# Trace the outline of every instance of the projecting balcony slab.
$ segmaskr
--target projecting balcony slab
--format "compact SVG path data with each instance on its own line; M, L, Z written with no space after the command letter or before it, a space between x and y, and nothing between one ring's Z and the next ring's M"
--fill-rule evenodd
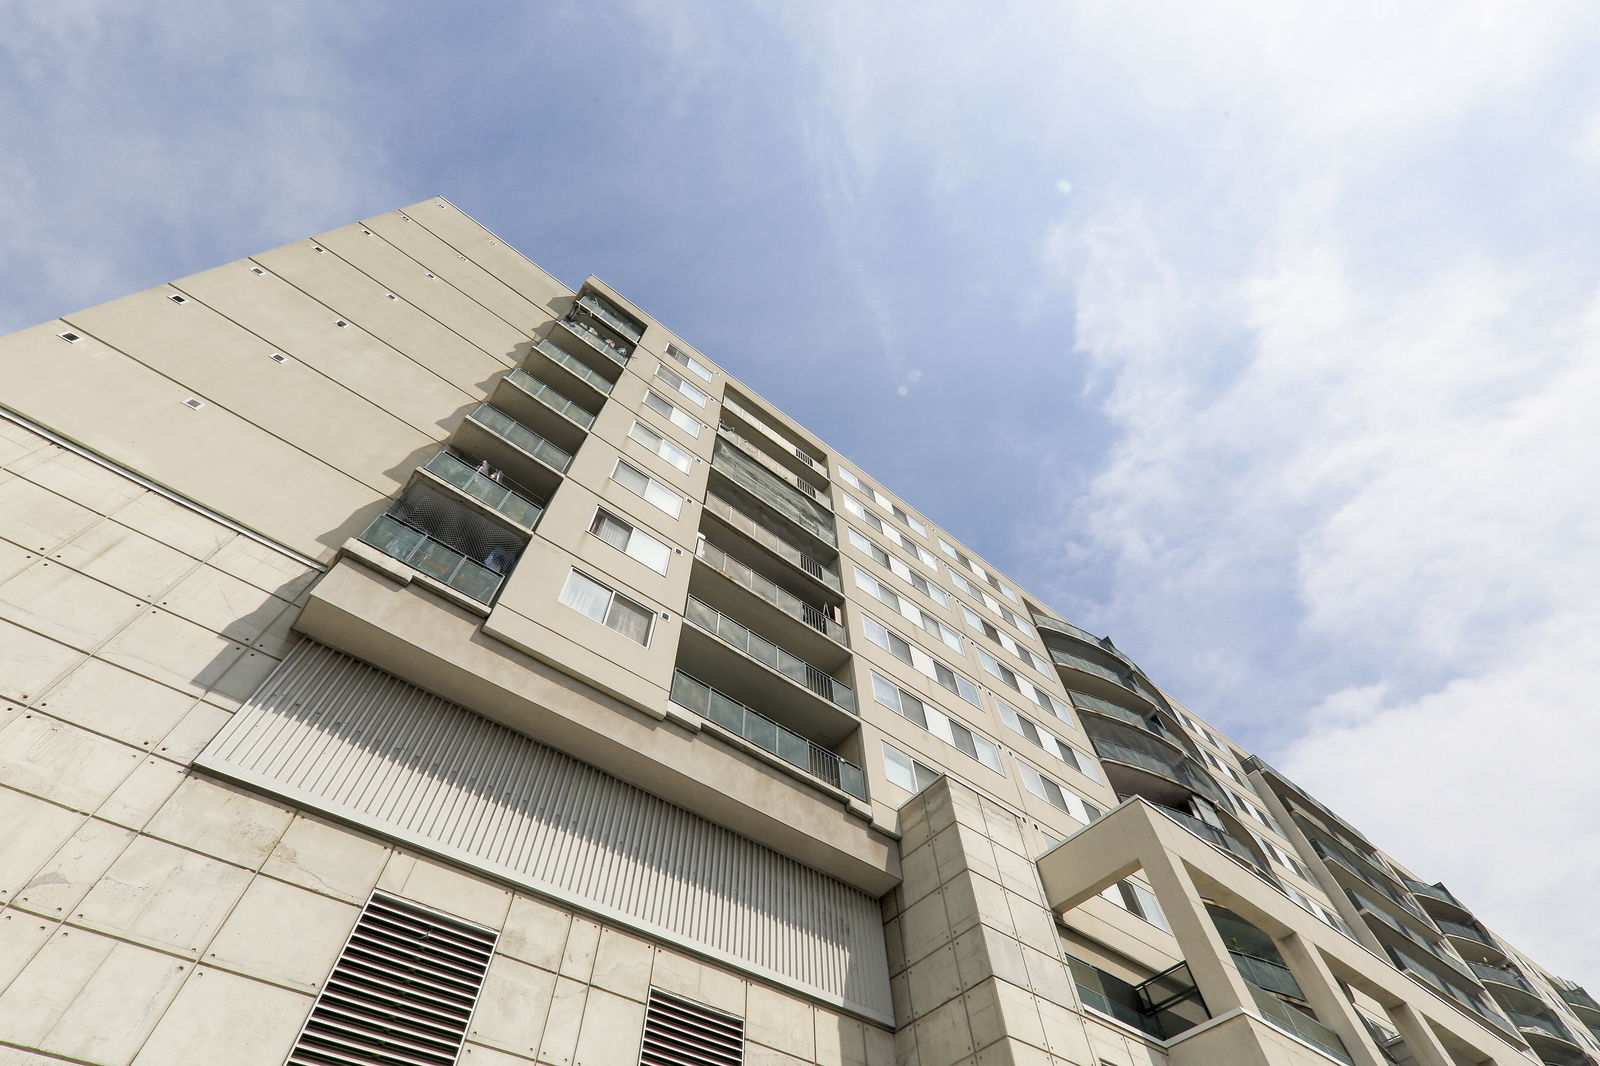
M547 501L560 485L572 456L485 403L464 419L450 442L460 451L477 456Z
M482 616L395 580L350 559L342 559L315 585L295 629L551 746L873 895L882 895L900 880L895 840L866 820L848 795L832 795L739 750L682 714L668 715L666 694L637 693L638 703L626 701L484 634Z
M497 382L490 395L491 404L569 453L574 453L586 438L596 416L595 412L554 386L519 368L512 371Z
M702 542L697 548L689 589L691 595L769 637L804 660L828 672L840 668L850 657L843 627L822 610L796 598L761 578L715 547Z

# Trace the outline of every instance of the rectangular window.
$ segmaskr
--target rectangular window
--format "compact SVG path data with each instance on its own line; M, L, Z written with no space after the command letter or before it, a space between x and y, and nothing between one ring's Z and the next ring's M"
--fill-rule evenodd
M1054 780L1040 773L1028 764L1018 760L1017 765L1026 788L1031 793L1084 824L1090 824L1102 817L1104 813L1100 808Z
M670 386L680 394L701 407L705 407L710 399L706 393L689 383L678 374L666 367L658 364L656 371L656 377Z
M593 535L661 574L665 576L672 551L668 545L603 509L598 509L588 531Z
M909 792L917 793L942 776L939 772L917 761L906 753L884 742L882 746L887 780Z
M938 544L941 551L952 560L959 560L959 553L952 545L942 538L938 538Z
M887 569L891 566L890 557L885 550L855 529L847 526L847 536L853 546L869 556L879 565Z
M909 642L869 616L863 616L863 626L868 639L908 665L915 665L915 660L912 654L912 647Z
M703 427L702 423L651 389L647 389L645 401L646 406L668 420L675 426L690 436L698 438Z
M857 475L846 467L840 466L838 469L839 477L848 484L858 489L864 488L861 481Z
M1027 717L997 697L995 701L1002 720L1006 726L1024 737L1032 743L1096 782L1101 780L1099 765L1096 759L1044 729Z
M889 505L895 517L921 536L927 537L927 530L923 523L912 516L897 505L890 503Z
M611 479L638 495L674 519L680 516L684 499L666 485L648 476L624 460L617 460Z
M988 739L880 675L873 671L872 675L875 700L895 713L918 725L998 773L1004 774L998 746Z
M574 568L570 573L559 598L563 604L644 646L648 646L653 626L654 613L642 605L622 595Z
M641 422L636 420L629 432L629 437L657 455L684 473L689 473L694 461L692 455Z
M672 345L668 344L667 355L705 381L710 382L713 378L713 371L703 363Z

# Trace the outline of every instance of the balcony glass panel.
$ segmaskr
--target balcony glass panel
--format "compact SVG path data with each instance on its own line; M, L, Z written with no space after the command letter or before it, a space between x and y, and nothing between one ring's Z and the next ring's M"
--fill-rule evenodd
M537 350L602 394L609 394L613 387L613 383L578 359L547 340L542 340L535 346Z
M625 366L631 355L631 349L628 345L619 343L604 335L589 322L580 317L568 317L559 323L590 348L614 362L619 366Z
M798 490L726 440L718 438L713 455L713 467L775 511L832 547L837 547L837 532L832 512Z
M549 385L535 378L525 370L517 368L508 375L508 379L552 410L585 430L591 427L596 416L591 412Z
M471 413L471 418L557 471L564 474L571 462L572 455L516 421L490 404L483 403Z
M1537 995L1531 984L1518 972L1507 967L1500 967L1468 960L1467 965L1474 974L1481 979L1519 988L1532 994Z
M864 775L861 768L684 673L676 671L672 687L673 701L704 716L710 720L823 781L865 801L868 797Z
M1313 1017L1252 984L1251 989L1257 1008L1268 1022L1296 1036L1342 1062L1352 1063L1344 1042L1337 1032Z
M625 316L609 302L593 293L582 295L577 304L585 309L629 339L636 343L641 339L642 329L629 318Z
M428 460L425 469L519 524L529 528L535 526L542 515L543 507L532 498L481 472L470 463L450 452L440 452Z
M714 545L701 540L696 549L696 556L717 571L792 617L802 621L841 644L848 644L846 629L821 609L800 599Z
M390 515L381 515L360 535L359 540L482 603L490 604L504 577Z
M856 709L854 693L850 687L697 599L689 596L685 609L685 617L696 625L833 703L854 713Z

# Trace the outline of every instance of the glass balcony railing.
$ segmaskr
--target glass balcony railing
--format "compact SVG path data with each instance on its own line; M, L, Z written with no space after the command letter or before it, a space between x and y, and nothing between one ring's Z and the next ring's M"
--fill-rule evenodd
M1470 940L1474 942L1499 949L1492 937L1484 931L1473 926L1458 922L1441 919L1436 919L1435 924L1445 933Z
M1318 854L1323 858L1344 867L1369 886L1414 916L1428 920L1417 904L1403 895L1399 882L1372 863L1362 858L1349 849L1339 844L1302 818L1300 823Z
M1577 1043L1563 1026L1550 1016L1507 1009L1506 1014L1519 1030L1538 1032L1550 1037L1570 1043Z
M542 340L535 346L536 350L580 379L601 394L609 394L614 386L612 382L572 355L556 346L548 340Z
M1047 648L1051 658L1055 663L1099 677L1133 691L1140 691L1126 673L1103 665L1048 641Z
M1280 963L1245 953L1230 951L1230 955L1241 976L1250 984L1259 988L1304 1000L1304 994L1290 970Z
M570 333L592 349L608 358L620 366L625 366L631 356L631 348L617 343L602 335L592 326L577 318L565 318L559 323Z
M833 548L837 548L838 538L833 512L793 487L789 482L779 477L733 443L719 437L714 447L712 463L714 469L780 515Z
M596 415L547 384L535 378L525 370L517 367L507 376L510 381L553 411L585 430L591 428Z
M821 582L836 590L842 590L842 582L836 571L810 556L715 494L708 493L705 502L705 509L762 546Z
M449 452L439 452L425 463L425 469L518 524L531 529L536 525L543 512L543 506L532 498L481 472L467 461Z
M1406 878L1405 885L1415 896L1426 897L1446 902L1459 909L1466 910L1463 906L1453 895L1440 885L1429 884Z
M697 626L774 670L851 713L857 712L853 690L824 671L808 663L694 597L689 597L685 609L685 617Z
M1200 838L1221 848L1259 870L1261 860L1236 838L1222 829L1205 822L1191 815L1165 807L1157 806L1162 813Z
M1480 979L1518 988L1534 995L1538 994L1530 983L1516 970L1468 960L1467 967Z
M593 294L586 294L578 300L578 305L584 308L620 333L636 343L641 340L642 330L608 302Z
M561 473L565 473L572 459L572 455L489 404L483 403L471 413L470 417L520 449Z
M1562 999L1570 1005L1581 1007L1593 1012L1600 1013L1600 1004L1581 987L1574 985L1565 985L1557 982L1554 986Z
M848 644L848 634L844 627L819 608L802 600L715 546L701 540L696 548L696 557L723 575L779 609L842 644Z
M1174 743L1180 742L1166 730L1157 718L1119 705L1107 700L1068 689L1069 696L1075 707L1118 719L1121 721Z
M1444 977L1427 964L1394 947L1385 947L1396 968L1410 973L1427 985L1472 1013L1474 1017L1508 1035L1515 1035L1506 1021L1479 1001L1476 996Z
M1464 977L1471 978L1473 975L1462 962L1449 955L1442 946L1430 941L1391 916L1380 907L1355 891L1346 888L1346 895L1360 912L1408 940L1427 953L1430 960L1436 961Z
M1303 1040L1342 1062L1353 1064L1343 1040L1336 1031L1320 1021L1252 984L1251 991L1257 1007L1264 1019L1273 1025Z
M769 426L765 420L751 412L732 398L724 396L722 408L732 412L776 443L786 454L790 454L808 467L826 475L825 466L781 435L778 431Z
M865 775L861 768L681 671L674 674L671 699L676 702L823 781L864 801L868 799Z
M484 604L490 604L504 580L504 575L476 562L417 528L386 514L379 517L357 538L362 542Z
M719 433L737 444L752 458L787 485L824 507L832 510L830 494L788 471L758 444L723 422L718 427Z

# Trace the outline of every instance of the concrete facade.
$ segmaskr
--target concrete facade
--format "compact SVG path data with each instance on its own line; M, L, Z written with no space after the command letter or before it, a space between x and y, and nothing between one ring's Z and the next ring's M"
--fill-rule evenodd
M374 891L471 925L495 944L457 1045L417 1061L575 1066L656 1061L645 1023L654 988L740 1025L744 1063L827 1066L1351 1064L1600 1063L1600 1005L1499 940L1443 886L1419 880L1299 788L1176 704L1115 646L1070 624L598 279L567 289L445 200L431 200L0 339L0 940L0 1064L334 1061L291 1056L308 1018L364 938L356 925ZM409 1022L372 1039L405 1047ZM379 1062L368 1042L337 1061Z

